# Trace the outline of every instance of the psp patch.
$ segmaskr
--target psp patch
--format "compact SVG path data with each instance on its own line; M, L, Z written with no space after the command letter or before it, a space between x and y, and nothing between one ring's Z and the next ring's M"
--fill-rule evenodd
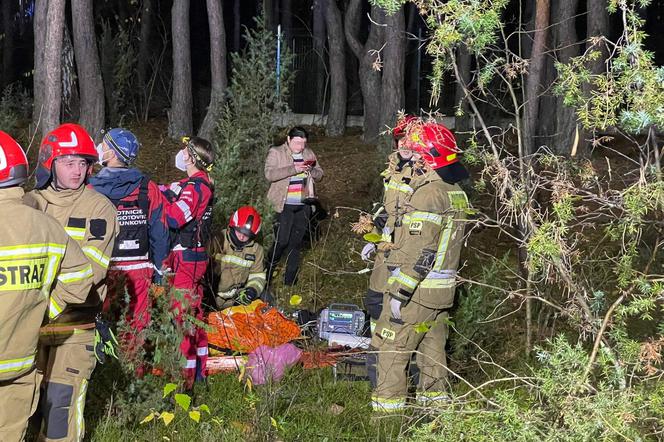
M245 260L250 261L256 261L256 256L253 254L245 254L244 257Z
M385 339L390 340L394 340L396 336L396 333L392 330L385 328L383 328L380 333L380 336Z
M421 235L423 227L423 221L411 221L409 225L409 231L410 235Z

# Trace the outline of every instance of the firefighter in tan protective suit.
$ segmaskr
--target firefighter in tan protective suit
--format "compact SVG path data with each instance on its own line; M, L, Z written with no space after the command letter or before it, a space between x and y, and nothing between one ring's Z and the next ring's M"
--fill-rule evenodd
M411 163L412 151L408 149L399 149L399 142L403 137L409 124L416 119L412 116L405 116L392 131L396 150L388 156L388 167L380 174L383 180L384 190L382 203L373 215L372 220L375 234L380 235L380 240L377 244L372 242L367 243L364 247L361 254L363 260L369 261L375 251L375 257L369 282L369 286L364 301L364 305L369 315L371 331L373 332L382 310L383 304L383 294L386 288L390 272L385 264L385 260L393 243L396 215L403 210L404 203L408 200L413 190L409 185L412 178L412 170ZM372 387L376 387L376 364L377 356L374 348L370 348L367 358L367 371Z
M115 207L108 199L85 185L93 164L99 159L93 141L83 127L75 124L63 124L46 135L40 146L39 163L36 172L36 189L25 196L26 202L56 219L73 240L78 243L93 269L93 286L83 304L67 308L57 320L41 330L38 369L43 376L41 409L44 420L40 436L41 440L78 441L84 438L84 408L88 381L96 364L96 341L95 337L96 319L106 295L106 274L118 229Z
M240 304L245 305L259 298L264 291L266 280L266 273L264 265L264 251L262 246L254 241L261 228L261 217L255 208L250 206L244 206L235 211L230 220L228 229L222 232L222 252L214 257L220 267L220 281L218 286L216 300L218 309L222 309Z
M79 247L70 239L56 221L22 203L23 190L20 186L28 177L28 164L23 149L7 134L0 130L0 223L3 227L0 231L0 295L2 299L0 306L0 401L0 440L7 442L24 440L29 418L36 408L39 395L39 384L35 362L40 327L49 319L55 319L68 304L83 302L92 284L92 269Z
M405 408L408 388L407 368L413 353L418 351L417 364L420 372L416 399L419 403L430 404L447 400L447 376L445 346L448 333L448 315L446 310L452 306L454 298L456 270L464 237L464 228L468 202L466 195L456 183L468 177L467 171L458 161L455 139L448 129L438 123L415 124L407 133L404 146L414 151L413 178L409 184L413 192L403 213L397 217L394 245L386 261L391 273L385 293L383 310L372 339L372 345L379 349L378 364L378 382L372 397L372 405L375 411L392 412Z

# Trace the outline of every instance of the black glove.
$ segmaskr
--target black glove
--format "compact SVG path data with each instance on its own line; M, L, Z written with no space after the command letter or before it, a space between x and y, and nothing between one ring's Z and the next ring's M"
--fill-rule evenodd
M372 219L374 225L378 230L382 230L385 226L387 221L388 216L387 213L383 212L377 216Z
M119 344L107 321L103 320L100 315L97 315L95 322L95 345L94 343L95 356L100 364L104 364L106 360L106 356L110 356L118 359L115 349L115 347Z
M252 287L247 287L242 289L241 289L238 295L237 300L238 304L247 305L259 297L258 293L256 289Z

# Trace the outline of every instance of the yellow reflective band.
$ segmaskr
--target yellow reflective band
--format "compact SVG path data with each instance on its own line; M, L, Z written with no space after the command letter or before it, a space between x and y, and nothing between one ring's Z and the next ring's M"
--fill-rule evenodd
M448 215L445 227L441 235L438 248L436 255L436 260L433 267L433 271L437 271L441 270L444 263L445 257L448 247L453 225L453 218Z
M92 276L93 272L92 268L89 263L83 270L77 272L63 273L58 276L58 280L63 283L69 283L86 279Z
M425 279L421 281L419 287L424 288L451 288L455 286L456 282L454 278L436 279L429 279L425 278Z
M73 239L77 240L78 241L83 240L85 236L85 228L69 227L65 227L65 230L68 235Z
M0 258L7 258L14 259L32 257L46 254L53 255L63 256L65 252L65 244L49 243L41 243L39 244L35 244L0 247Z
M405 399L390 399L380 398L376 396L372 396L372 408L374 411L389 412L395 412L400 411L404 409L406 404Z
M415 211L407 215L408 221L409 222L417 221L428 222L432 223L436 225L441 226L443 217L440 215L435 213L419 211ZM406 222L406 217L404 217L404 222Z
M266 278L266 274L265 272L262 272L258 273L250 273L248 277L249 280L254 279L260 279L265 280Z
M398 282L407 287L411 289L415 289L417 286L418 282L419 281L399 271L399 273L396 277L396 282Z
M55 300L51 296L49 304L49 309L48 314L50 319L54 319L61 314L63 309L59 306Z
M81 249L87 257L98 264L103 268L107 268L110 262L110 258L105 255L98 249L94 247L90 246L86 246Z
M76 400L76 422L77 440L82 441L83 437L85 425L84 420L84 410L85 400L87 389L88 384L86 379L82 379L81 384L80 391L78 396Z
M466 193L463 191L448 191L447 193L450 200L451 208L458 210L468 209L469 205L468 199Z
M408 194L413 193L413 188L405 184L400 183L390 180L386 187L388 189L394 190Z
M453 154L451 154L446 157L446 159L447 161L451 161L457 158L457 154L455 153Z
M249 268L253 265L252 261L245 260L241 258L237 257L233 255L224 255L221 259L222 263L223 262L234 264L241 267Z
M35 359L35 355L33 355L23 358L14 359L6 360L0 360L0 373L3 373L16 371L20 371L24 369L29 368L34 364Z
M48 260L48 256L33 258L8 260L0 261L0 291L18 291L35 289L39 289L43 287L45 282L44 278Z

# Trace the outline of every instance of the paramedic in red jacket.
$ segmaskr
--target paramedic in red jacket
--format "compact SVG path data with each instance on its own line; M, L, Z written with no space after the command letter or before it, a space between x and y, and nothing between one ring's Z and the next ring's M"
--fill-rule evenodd
M203 295L203 280L208 264L208 256L205 246L209 238L212 219L213 186L208 173L213 169L214 153L211 143L206 140L198 137L183 138L184 145L175 158L176 168L187 173L187 178L172 184L165 193L169 202L164 207L166 222L172 233L172 248L166 264L174 274L172 283L174 288L181 289L184 297L188 302L191 315L201 320L203 319L202 299ZM186 359L185 372L187 387L191 387L196 377L203 378L205 374L205 366L207 359L207 335L204 329L196 327L189 335L184 337L181 348ZM176 298L173 304L181 321L184 314L181 303Z

